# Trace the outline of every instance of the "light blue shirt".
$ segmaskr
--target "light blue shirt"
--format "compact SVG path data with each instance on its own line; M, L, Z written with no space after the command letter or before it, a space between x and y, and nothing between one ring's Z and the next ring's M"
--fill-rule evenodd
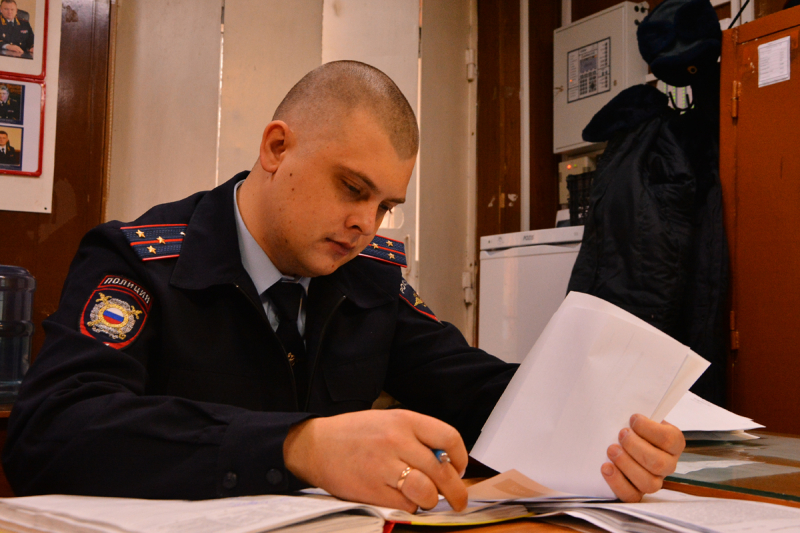
M243 221L238 207L237 192L243 181L241 181L234 187L234 202L238 242L243 266L251 278L259 294L272 329L277 330L280 321L272 303L265 291L273 285L281 281L292 281L300 284L307 293L310 281L310 277L294 277L282 275L250 233ZM298 330L301 336L304 335L306 316L305 306L301 305L298 320Z

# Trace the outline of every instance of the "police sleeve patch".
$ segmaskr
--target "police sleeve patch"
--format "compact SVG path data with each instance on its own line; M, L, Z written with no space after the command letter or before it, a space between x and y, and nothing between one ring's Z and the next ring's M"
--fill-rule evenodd
M417 293L404 278L401 279L400 294L400 298L418 312L438 322L440 321L438 319L434 314L432 310L424 303Z
M115 349L121 349L131 344L137 337L145 325L152 301L150 294L139 285L123 277L112 275L107 275L93 292L86 304L83 311L80 323L80 330L83 334L96 339Z

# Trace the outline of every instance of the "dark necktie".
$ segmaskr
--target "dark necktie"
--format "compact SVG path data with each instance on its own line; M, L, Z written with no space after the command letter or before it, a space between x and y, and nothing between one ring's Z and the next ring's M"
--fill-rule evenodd
M300 283L279 281L266 290L279 319L279 323L276 333L285 351L293 370L298 396L298 401L301 408L306 397L308 384L308 374L305 345L297 327L298 317L305 291Z

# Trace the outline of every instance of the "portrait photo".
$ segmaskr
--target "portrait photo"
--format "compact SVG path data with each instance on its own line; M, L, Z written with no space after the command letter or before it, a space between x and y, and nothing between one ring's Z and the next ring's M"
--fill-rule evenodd
M23 124L24 120L24 102L25 88L22 84L10 82L0 79L0 124Z
M16 127L0 126L0 169L17 170L21 170L22 166L23 142L23 129Z
M0 72L32 76L38 76L43 75L43 57L45 48L44 21L47 8L47 0L0 0Z
M13 175L23 177L37 177L41 175L41 150L43 139L44 98L45 88L44 83L32 81L18 81L0 77L0 175Z

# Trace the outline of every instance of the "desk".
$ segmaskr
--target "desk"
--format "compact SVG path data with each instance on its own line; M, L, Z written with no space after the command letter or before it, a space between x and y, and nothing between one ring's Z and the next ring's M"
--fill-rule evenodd
M32 53L27 52L19 53L12 52L6 49L0 48L0 56L12 57L16 58L32 60L34 58Z
M761 439L738 442L714 442L702 441L688 443L680 461L697 462L748 461L748 464L721 468L708 468L683 475L674 475L667 478L663 488L700 496L740 499L800 507L800 437L785 435L764 431L750 431ZM574 530L554 525L525 520L520 520L503 524L481 527L463 528L433 528L397 526L393 531L397 533L418 533L422 531L433 533L450 533L462 531L477 533L560 533ZM580 520L581 527L589 531L605 531Z
M709 461L713 462L730 461L747 461L751 464L716 469L705 469L683 475L671 475L664 484L666 488L700 496L736 498L800 507L800 437L786 435L764 431L750 431L761 438L756 440L722 443L697 442L688 444L681 461Z

